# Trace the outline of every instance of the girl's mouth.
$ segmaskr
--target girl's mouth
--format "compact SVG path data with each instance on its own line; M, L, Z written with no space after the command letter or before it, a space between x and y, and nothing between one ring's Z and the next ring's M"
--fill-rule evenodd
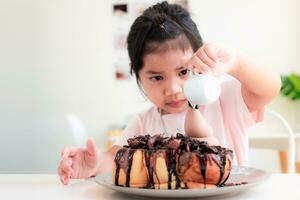
M186 103L187 100L183 99L184 100L177 100L171 101L167 103L166 104L166 105L174 108L178 108L182 106L182 105Z

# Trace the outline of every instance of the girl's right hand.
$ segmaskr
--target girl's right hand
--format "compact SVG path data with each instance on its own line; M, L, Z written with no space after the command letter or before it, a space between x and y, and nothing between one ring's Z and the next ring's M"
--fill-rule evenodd
M60 164L58 168L58 172L60 177L61 182L66 185L68 184L70 179L74 179L87 178L93 176L95 176L97 173L100 161L100 155L99 151L94 142L91 138L87 140L85 148L80 148L68 147L64 148L64 149L61 154L61 160Z
M192 58L188 61L187 65L188 67L192 67L194 71L198 72L203 73L213 72L213 74L218 75L222 75L223 73L227 73L232 70L233 67L237 60L237 54L235 49L228 47L222 47L218 45L211 43L207 43L209 44L205 44L201 47L193 54Z

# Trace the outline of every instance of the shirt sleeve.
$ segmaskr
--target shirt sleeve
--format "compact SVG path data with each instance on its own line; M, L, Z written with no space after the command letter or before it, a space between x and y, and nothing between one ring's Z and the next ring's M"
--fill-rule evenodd
M238 80L231 76L227 79L227 80L222 83L221 103L225 105L223 105L222 108L225 115L224 117L229 120L233 120L233 118L235 122L230 122L233 123L237 123L234 125L239 126L245 130L250 127L259 122L263 121L264 117L264 107L261 108L253 112L250 112L242 96L241 88L241 84Z

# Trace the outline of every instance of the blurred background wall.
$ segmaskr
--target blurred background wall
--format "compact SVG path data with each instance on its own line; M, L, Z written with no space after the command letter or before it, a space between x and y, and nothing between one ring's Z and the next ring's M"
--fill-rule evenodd
M100 148L104 149L107 136L107 131L124 127L134 114L148 107L149 103L142 97L133 78L126 80L116 80L113 62L116 57L112 47L113 39L113 8L113 4L117 2L124 2L133 5L139 1L61 0L5 0L0 0L0 69L0 173L55 173L57 168L61 149L67 145L84 145L84 141L77 143L67 117L71 114L78 117L85 126L87 135L95 138ZM300 59L298 55L300 51L300 14L296 12L300 7L299 1L293 0L255 0L249 1L229 0L225 1L211 0L188 0L188 6L204 40L208 42L225 43L236 47L273 70L280 73L300 72ZM288 118L294 130L300 132L300 102L292 102L280 96L269 106ZM267 126L266 132L270 131L271 126ZM148 5L157 1L147 1Z

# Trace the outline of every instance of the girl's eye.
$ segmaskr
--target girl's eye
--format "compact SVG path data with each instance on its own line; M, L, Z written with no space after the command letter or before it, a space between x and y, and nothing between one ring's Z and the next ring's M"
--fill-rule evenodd
M161 76L155 76L148 78L153 81L158 81L163 80L163 77Z
M190 70L189 69L185 69L181 71L180 71L179 75L181 76L185 76L188 75Z

